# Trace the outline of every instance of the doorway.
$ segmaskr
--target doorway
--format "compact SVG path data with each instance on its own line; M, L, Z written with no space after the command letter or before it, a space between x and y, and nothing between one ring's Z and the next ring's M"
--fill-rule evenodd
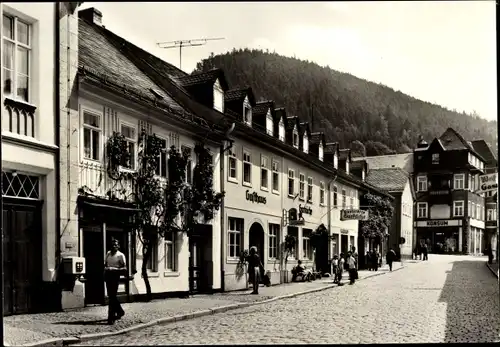
M263 228L260 223L254 222L250 228L249 233L249 250L253 246L257 247L257 251L260 257L262 264L265 268L261 268L261 274L265 274L266 259L264 245L264 232ZM260 283L263 283L264 276L260 275Z
M212 225L197 224L193 232L189 237L189 285L190 293L194 294L203 293L210 293L213 289L213 280L212 237Z
M83 255L86 261L85 288L85 305L103 304L105 300L104 290L105 286L104 281L104 256L103 252L104 246L103 242L102 227L98 226L86 226L82 228L83 240Z
M4 315L8 315L34 312L43 308L43 303L36 299L37 291L42 282L42 252L41 201L33 201L19 202L14 199L9 204L9 199L4 197L3 218L4 286Z
M346 256L349 249L348 240L348 235L341 235L341 252Z

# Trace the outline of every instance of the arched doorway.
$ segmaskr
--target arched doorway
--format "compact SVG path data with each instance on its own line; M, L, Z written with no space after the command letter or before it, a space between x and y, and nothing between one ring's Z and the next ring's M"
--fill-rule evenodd
M257 247L257 250L263 264L265 265L265 259L266 259L265 255L264 242L264 230L261 224L257 222L254 222L250 228L249 233L249 249L253 246Z

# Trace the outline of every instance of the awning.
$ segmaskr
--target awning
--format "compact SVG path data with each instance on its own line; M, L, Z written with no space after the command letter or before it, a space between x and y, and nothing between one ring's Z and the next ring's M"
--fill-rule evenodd
M92 202L86 201L82 201L82 204L85 205L95 208L110 209L116 210L119 211L138 212L139 210L140 209L129 207L121 206L117 206L106 204Z

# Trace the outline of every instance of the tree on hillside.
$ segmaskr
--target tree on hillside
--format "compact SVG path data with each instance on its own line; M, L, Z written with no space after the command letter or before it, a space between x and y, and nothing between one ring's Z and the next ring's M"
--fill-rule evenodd
M351 153L352 157L365 157L366 155L366 149L363 143L357 140L353 141L352 141L350 145Z
M391 154L395 154L395 151L391 149L386 145L380 142L376 141L366 141L365 145L366 149L366 152L367 156L374 156Z

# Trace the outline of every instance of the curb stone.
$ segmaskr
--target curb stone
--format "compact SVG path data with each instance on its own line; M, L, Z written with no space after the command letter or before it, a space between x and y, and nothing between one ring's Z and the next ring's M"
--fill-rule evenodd
M494 274L494 276L498 278L499 275L498 272L493 269L487 261L486 264L486 265L490 271Z
M303 291L275 297L261 301L237 303L205 310L197 311L193 313L184 314L158 319L152 321L131 326L117 331L86 334L76 337L53 338L41 341L23 345L23 347L54 346L64 346L74 344L106 337L119 335L146 328L156 325L162 325L195 318L226 312L232 310L269 303L279 300L291 298L302 295L318 292L337 287L337 284L328 284L318 288L310 289ZM383 272L371 274L356 281L360 281L389 273L390 272ZM392 271L393 272L403 269L404 265ZM5 347L9 345L4 343Z

